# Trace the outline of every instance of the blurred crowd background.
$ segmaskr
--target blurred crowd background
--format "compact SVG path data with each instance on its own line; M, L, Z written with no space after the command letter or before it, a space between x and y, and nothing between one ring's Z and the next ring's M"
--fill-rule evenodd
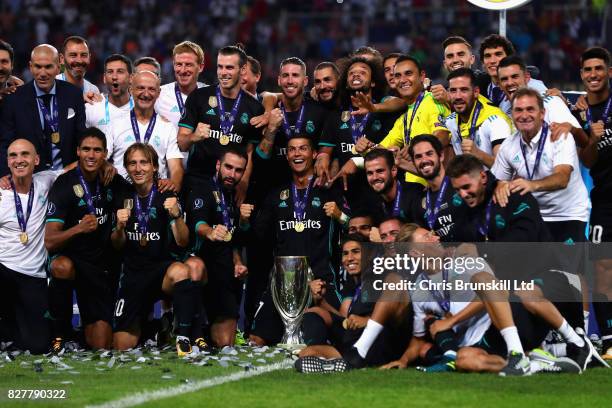
M441 78L441 43L448 35L462 35L474 44L476 55L480 40L488 34L498 31L498 13L480 9L463 0L196 0L188 1L166 0L0 0L0 38L10 42L16 50L15 74L29 80L27 68L29 53L35 44L49 43L59 48L67 35L82 35L89 40L92 53L92 64L86 77L94 83L101 83L104 57L116 52L122 52L134 59L146 55L156 57L163 66L164 83L173 80L171 54L173 45L186 39L199 43L206 51L206 68L201 78L206 83L214 82L214 61L216 50L222 46L238 42L246 44L246 52L262 62L263 76L260 89L274 89L278 64L286 56L299 56L307 62L310 73L317 63L324 60L335 60L362 45L372 45L383 53L399 51L413 54L422 61L430 78ZM609 0L534 0L526 6L508 12L508 36L528 63L541 69L541 77L548 85L570 90L580 88L578 72L578 56L587 46L612 44L612 7Z

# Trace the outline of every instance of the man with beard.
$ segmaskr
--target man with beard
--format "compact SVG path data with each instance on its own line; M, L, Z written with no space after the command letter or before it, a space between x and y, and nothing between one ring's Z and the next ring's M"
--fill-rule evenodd
M156 151L160 161L158 165L159 176L161 180L167 180L158 186L162 192L172 185L177 192L181 188L183 176L182 155L178 148L176 140L176 128L166 119L156 113L154 107L160 91L160 80L155 74L149 71L136 72L132 77L131 93L134 99L134 107L129 114L119 118L112 124L111 135L111 143L108 147L109 156L120 175L127 179L127 170L122 166L124 154L128 147L134 143L140 143L150 144Z
M13 93L17 87L23 85L24 82L18 78L12 75L14 60L14 50L10 44L0 39L0 103L4 96Z
M245 147L249 158L244 176L237 187L236 198L238 203L243 203L251 175L254 146L260 142L262 132L250 124L250 119L265 113L259 101L241 90L241 77L246 69L247 57L243 50L235 46L226 46L219 50L217 61L217 71L218 85L196 89L189 95L185 104L185 113L179 122L178 143L181 151L190 151L186 182L186 192L190 190L190 185L197 183L205 178L212 178L215 173L215 163L228 145L234 146L239 145Z
M190 93L197 89L206 85L198 81L198 77L202 72L204 68L204 53L201 47L197 44L190 41L185 41L175 45L172 53L175 81L161 86L160 94L155 104L155 111L162 116L169 120L174 126L178 126L179 121L185 110L185 101Z
M563 101L557 96L552 96L542 95L545 111L544 121L550 126L552 140L555 141L564 133L571 133L574 138L577 145L584 147L588 141L588 137ZM512 101L515 93L521 88L527 87L532 89L529 84L530 75L522 59L516 56L512 56L505 58L498 63L498 76L499 84L506 96L506 100L501 103L500 107L507 115L512 117Z
M336 189L325 189L314 185L314 161L316 153L312 139L304 137L294 137L288 140L287 157L292 174L292 182L273 190L267 197L260 212L256 217L251 230L257 240L272 240L274 244L274 256L307 256L315 279L321 279L326 285L326 301L338 309L340 302L337 286L337 275L333 261L334 254L329 252L335 250L340 228L346 228L349 218L344 200ZM250 339L257 344L274 344L280 341L283 331L283 324L274 306L269 289L263 296L253 322ZM243 215L242 226L248 227L247 220Z
M403 222L413 222L414 210L415 205L420 204L420 197L423 186L417 183L404 182L397 179L397 175L398 169L395 163L393 155L389 150L383 149L373 149L365 155L365 170L367 181L371 188L379 197L379 204L374 208L370 207L372 212L376 214L379 220L384 218L395 217L399 219Z
M90 63L91 55L87 41L83 37L77 36L71 36L65 39L62 48L62 52L59 57L60 63L64 67L64 71L56 76L56 79L64 80L82 89L83 93L88 99L92 98L94 94L100 94L98 87L89 81L85 79L85 74Z
M450 180L446 176L445 169L442 165L444 158L443 148L439 140L431 135L419 135L413 139L409 148L409 153L419 175L427 181L426 189L420 195L413 207L415 212L412 216L416 223L432 231L445 242L455 242L454 226L465 216L467 208L450 184Z
M96 127L102 131L107 137L107 145L112 139L112 126L111 122L115 122L120 118L128 116L133 106L133 100L129 92L130 79L133 69L131 60L127 57L121 54L113 54L105 60L103 81L107 87L108 92L101 101L91 104L86 104L85 108L86 112L86 127Z
M432 134L440 139L444 146L448 145L448 130L443 126L444 119L450 112L445 106L436 102L431 93L425 91L423 83L425 73L416 59L410 56L402 55L396 60L394 75L396 79L396 88L402 99L409 105L407 111L397 119L391 130L379 145L385 148L403 149L400 155L403 160L400 164L401 169L406 170L406 182L418 182L425 185L425 181L416 175L416 170L413 164L407 160L407 148L412 137L422 134ZM365 138L360 138L355 147L358 153L364 154L377 144Z
M316 183L325 184L331 181L331 162L333 158L338 158L347 198L350 206L354 208L362 206L364 197L369 192L363 170L363 158L355 151L355 145L359 139L364 138L375 143L379 143L392 127L400 113L369 113L365 115L355 115L351 113L357 109L351 104L351 97L358 93L365 94L369 100L378 101L384 97L384 80L380 72L373 63L362 57L353 57L346 65L339 83L343 85L340 89L341 110L330 113L319 146L319 152L315 166L316 172L319 177Z
M315 68L313 73L314 81L314 85L311 91L311 96L327 109L332 109L336 107L337 98L338 94L337 89L337 85L340 75L338 68L334 63L326 61L318 64Z
M389 89L389 94L393 96L399 96L395 90L396 84L395 79L393 74L394 72L394 68L397 58L402 54L398 53L390 53L385 56L383 60L383 71L387 85Z
M262 75L261 66L258 60L251 56L247 56L247 68L241 78L241 85L243 90L251 95L261 102L260 96L257 92L257 87Z
M248 158L244 151L229 147L216 163L217 174L205 183L193 186L188 201L188 223L190 230L195 231L195 253L203 259L208 273L208 283L205 290L204 301L210 327L212 341L219 348L234 345L242 288L242 281L249 271L241 259L241 247L238 210L234 199L235 189L243 176ZM248 204L244 204L240 214L251 209Z
M593 304L603 344L604 359L612 361L612 261L609 250L609 244L612 240L612 173L612 96L609 79L612 75L612 59L608 51L601 47L594 47L585 51L581 57L581 78L587 93L586 100L588 104L587 110L578 114L584 129L590 133L588 145L579 153L584 165L589 168L594 186L591 192L592 209L590 221L590 238L593 244L605 244L592 246L591 258L595 261L596 280L593 289Z
M448 95L454 112L446 118L445 125L450 132L451 143L456 155L468 153L478 157L489 169L493 164L497 152L502 142L511 135L512 121L498 108L491 105L485 98L481 98L479 89L476 83L476 77L470 68L458 68L450 73L447 78L449 85Z
M79 160L76 168L64 174L57 179L50 191L45 230L45 245L50 254L49 268L51 276L49 288L49 316L52 326L51 352L58 353L64 349L64 343L71 333L72 305L72 291L76 288L78 304L87 344L94 349L110 349L112 336L111 323L113 295L111 288L109 255L113 208L113 197L125 187L125 181L117 174L109 185L104 185L99 175L106 158L106 139L103 133L95 127L84 130L80 139L77 153Z

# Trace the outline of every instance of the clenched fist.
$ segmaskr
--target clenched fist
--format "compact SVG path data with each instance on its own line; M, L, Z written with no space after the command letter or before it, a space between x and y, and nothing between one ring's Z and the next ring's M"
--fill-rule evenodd
M166 198L163 205L166 210L172 218L176 218L180 217L181 214L181 210L176 197L168 197L170 198Z

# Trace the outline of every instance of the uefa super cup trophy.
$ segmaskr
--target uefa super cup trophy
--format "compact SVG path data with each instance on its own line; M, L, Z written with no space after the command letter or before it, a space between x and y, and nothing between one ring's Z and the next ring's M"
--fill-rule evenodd
M307 257L303 256L277 256L275 261L271 276L271 292L273 301L277 310L281 317L285 326L285 332L281 341L282 346L293 349L304 346L302 337L300 331L300 325L306 307L310 302L310 293L309 282L312 271L309 266Z

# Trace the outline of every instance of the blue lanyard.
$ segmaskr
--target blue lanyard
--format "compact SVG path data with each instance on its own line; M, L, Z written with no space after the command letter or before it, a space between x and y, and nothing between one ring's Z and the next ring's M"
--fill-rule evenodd
M539 166L543 151L544 146L546 142L548 130L548 125L544 122L543 122L535 160L533 170L533 172L530 172L527 157L526 150L526 146L522 139L519 141L521 147L521 151L525 162L525 166L527 174L528 179L532 181Z
M300 134L303 122L303 118L305 109L305 105L306 104L302 103L295 125L292 130L288 122L287 117L287 113L281 101L280 108L283 115L283 124L284 132L287 138L290 139Z
M410 141L410 134L411 136L413 122L418 109L421 103L424 98L424 92L421 92L418 96L413 106L412 114L410 120L409 126L407 126L407 118L408 112L405 113L403 118L404 134L404 139L405 145L409 145Z
M228 205L225 199L224 193L222 188L219 183L217 176L216 175L213 179L214 182L219 195L219 205L221 209L223 221L224 224L230 232L232 230L234 225L234 221L232 215L233 211L233 207ZM230 199L230 204L234 201Z
M298 221L303 221L305 217L305 211L310 193L312 184L314 177L309 180L303 199L304 200L300 199L297 187L295 183L292 183L292 196L294 208L295 216Z
M445 314L450 312L450 292L446 289L442 291L434 290L430 288L430 293L434 298L437 304L438 304ZM448 277L448 270L444 268L442 272L443 276L443 283L447 285ZM429 281L430 279L428 275L423 271L420 276L422 280Z
M357 123L356 116L350 114L351 131L353 142L357 143L358 139L363 135L365 127L369 118L370 114L369 112L365 115L364 115L361 121ZM353 111L352 107L350 111Z
M493 199L491 198L488 203L485 210L485 220L484 225L479 223L477 227L479 232L485 239L485 242L489 240L488 234L490 221L493 202Z
M16 210L16 214L19 226L22 232L25 233L27 228L27 224L30 217L33 205L34 189L34 180L31 181L28 200L26 213L24 214L22 203L14 183L12 177L9 177L10 184L14 194L14 199Z
M440 209L450 179L446 176L443 180L434 205L434 208L431 208L431 199L430 195L432 190L428 188L426 194L427 219L427 223L431 231L434 228L436 216Z
M232 128L235 120L237 116L243 92L241 89L234 103L230 113L225 112L219 85L216 89L216 94L220 116L220 127L224 135L229 135Z
M482 105L480 101L476 101L474 108L472 119L470 126L468 135L469 139L473 141L475 138L478 118L482 109ZM461 127L461 121L460 116L461 115L457 114L458 136L458 142L460 145L462 140Z
M136 141L140 143L141 141L139 128L135 113L133 109L130 111L131 123L132 127ZM156 117L157 115L155 111L153 113L146 130L143 143L147 144L152 134L156 121Z
M610 113L610 111L612 107L612 94L611 92L608 99L602 117L599 119L601 120L605 123L607 120ZM592 113L591 110L590 106L589 106L586 111L586 115L587 121L590 125L593 121Z
M58 132L59 124L59 116L57 103L57 99L53 94L51 104L52 109L51 113L45 104L40 97L37 97L37 102L45 123L48 125L52 132Z
M155 184L153 184L152 188L146 200L146 205L144 208L141 206L137 192L134 193L134 202L138 224L138 228L140 233L144 236L147 234L149 225L149 215L152 204L157 191Z
M88 184L85 179L79 166L77 164L76 170L79 181L82 187L83 187L84 197L87 204L88 210L90 214L96 215L96 209L94 205L94 199L91 194L89 188ZM97 176L96 179L96 195L95 193L96 200L100 195L100 184Z

